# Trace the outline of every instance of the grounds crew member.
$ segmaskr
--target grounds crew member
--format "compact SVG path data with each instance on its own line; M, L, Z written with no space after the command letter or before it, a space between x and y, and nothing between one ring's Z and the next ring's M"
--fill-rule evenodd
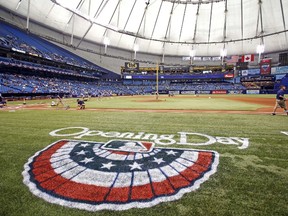
M276 115L276 113L275 113L278 107L279 108L283 108L288 116L288 112L286 106L286 97L285 99L284 95L286 88L286 86L282 85L281 84L280 89L277 93L276 98L276 102L272 115Z
M83 100L77 99L77 102L79 109L85 109L85 102Z

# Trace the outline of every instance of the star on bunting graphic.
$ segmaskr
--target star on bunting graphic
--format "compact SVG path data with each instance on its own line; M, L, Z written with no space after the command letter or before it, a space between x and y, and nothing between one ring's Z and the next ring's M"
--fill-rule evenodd
M85 155L87 153L83 150L79 151L81 152L76 152L77 155Z
M159 164L166 162L162 159L164 158L158 158L154 157L154 161L152 161L158 164Z
M102 167L100 168L105 169L105 168L109 170L112 169L110 168L117 165L115 165L111 162L108 163L104 164L106 163L102 163Z
M172 150L168 151L166 151L167 155L171 155L175 156L177 152L176 152Z
M137 169L142 170L141 165L143 164L137 164L139 163L135 162L131 165L128 165L132 168L129 170L133 170Z
M80 146L85 148L91 144L88 143L84 143L80 145Z
M86 164L90 162L93 162L93 158L94 157L90 158L85 157L85 159L79 162L82 162Z

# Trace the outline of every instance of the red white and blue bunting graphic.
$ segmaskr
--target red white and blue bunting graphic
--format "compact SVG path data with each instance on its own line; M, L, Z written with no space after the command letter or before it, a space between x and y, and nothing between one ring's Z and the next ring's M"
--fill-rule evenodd
M160 203L172 201L180 199L183 195L199 188L200 184L208 180L210 176L216 172L219 161L219 156L217 152L213 151L169 148L153 148L153 144L127 141L119 141L121 147L117 148L117 141L113 143L113 148L109 149L112 145L95 142L64 140L60 140L50 145L43 150L38 152L28 160L24 167L23 175L25 183L33 194L49 202L69 207L83 209L91 211L105 210L124 210L132 208L145 208L154 206ZM127 149L122 149L125 142L129 144Z

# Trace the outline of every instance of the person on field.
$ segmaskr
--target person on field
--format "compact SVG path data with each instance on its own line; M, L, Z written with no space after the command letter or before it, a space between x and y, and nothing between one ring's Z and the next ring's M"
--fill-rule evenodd
M286 86L282 85L281 84L280 89L277 93L276 98L276 102L272 115L276 115L276 110L279 108L283 108L288 116L288 113L286 105L286 97L285 99L284 95L286 88Z
M77 99L77 102L79 109L85 109L85 102L83 100Z
M1 108L7 105L7 103L2 96L0 92L0 108Z
M56 104L57 108L60 103L64 108L64 102L63 104L62 97L59 95L57 95L57 102Z

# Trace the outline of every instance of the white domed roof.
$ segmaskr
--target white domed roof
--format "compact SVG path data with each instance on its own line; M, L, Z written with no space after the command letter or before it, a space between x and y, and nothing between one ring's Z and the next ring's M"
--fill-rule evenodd
M132 51L136 43L140 52L158 54L188 56L191 49L196 50L196 55L203 56L219 56L224 44L228 55L251 53L256 53L256 47L261 43L265 43L265 52L288 50L288 34L287 30L288 20L288 1L283 0L185 0L62 0L30 0L30 19L34 20L61 31L84 39L102 44L105 40L111 46ZM27 16L29 0L0 0L1 5L17 14ZM76 42L75 46L81 47L81 43Z

